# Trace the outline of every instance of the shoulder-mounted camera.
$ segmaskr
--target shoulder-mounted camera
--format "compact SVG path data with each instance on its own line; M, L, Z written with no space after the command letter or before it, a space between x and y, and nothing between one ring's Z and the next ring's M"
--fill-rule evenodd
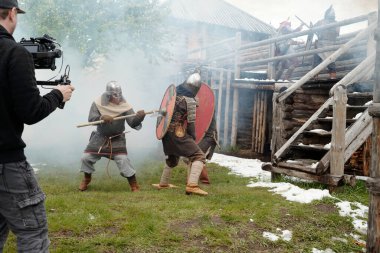
M60 58L62 55L62 51L56 48L56 44L55 39L46 34L41 37L31 38L27 40L23 37L19 43L32 54L34 62L35 69L49 69L54 70L56 69L55 60L56 58Z

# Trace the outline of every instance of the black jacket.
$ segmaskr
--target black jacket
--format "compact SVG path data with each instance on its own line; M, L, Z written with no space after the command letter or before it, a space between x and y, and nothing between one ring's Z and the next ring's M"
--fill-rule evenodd
M59 90L53 90L42 97L37 87L33 59L30 53L22 46L15 42L14 38L9 34L5 28L0 25L0 163L16 162L25 160L24 149L26 145L21 138L24 127L24 123L30 125L38 122L43 119L56 109L64 97Z

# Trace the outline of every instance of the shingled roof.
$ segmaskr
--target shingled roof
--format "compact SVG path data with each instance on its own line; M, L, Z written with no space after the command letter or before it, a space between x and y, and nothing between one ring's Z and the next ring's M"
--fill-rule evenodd
M222 0L169 0L168 3L171 10L171 16L177 19L223 26L239 30L268 34L273 34L276 30L270 25L265 23L232 5Z

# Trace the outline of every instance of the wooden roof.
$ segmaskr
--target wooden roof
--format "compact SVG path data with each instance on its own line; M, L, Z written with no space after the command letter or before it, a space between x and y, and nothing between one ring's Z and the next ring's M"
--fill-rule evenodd
M188 21L197 22L227 27L238 30L268 34L273 34L276 30L270 25L265 23L240 9L222 0L169 0L167 3L171 10L171 16L177 19Z

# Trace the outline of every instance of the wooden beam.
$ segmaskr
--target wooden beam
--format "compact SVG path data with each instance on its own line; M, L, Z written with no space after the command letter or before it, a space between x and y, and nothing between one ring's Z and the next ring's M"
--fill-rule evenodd
M252 152L256 152L256 148L257 136L256 132L257 126L257 122L258 100L258 94L256 91L253 96L253 100L252 115L252 133L251 146Z
M376 253L380 253L380 214L379 210L380 204L380 155L380 115L376 114L371 114L373 121L372 125L373 127L372 139L371 141L372 145L371 160L370 177L367 182L367 187L370 194L370 201L368 213L367 239L366 246L366 252ZM373 102L372 107L379 109L380 97L380 22L380 18L378 18L376 23L374 19L370 19L376 24L377 22L377 28L375 36L376 42L376 50L375 77L375 83L373 93ZM380 13L380 0L378 0L378 13Z
M217 132L220 133L221 133L220 125L221 117L222 102L223 88L222 90L223 84L223 79L224 71L220 71L219 80L218 98L217 118Z
M236 88L234 88L233 101L232 121L231 132L231 146L236 146L237 140L238 117L239 101L239 90ZM241 34L239 31L236 35L235 40L235 54L234 79L240 79L240 59L239 50L241 46Z
M267 84L269 85L264 84L246 83L236 83L236 80L232 85L233 88L246 89L264 90L274 90L274 84Z
M264 45L277 42L278 41L294 38L309 34L309 33L313 32L314 33L318 31L323 30L330 28L344 26L363 21L368 20L368 15L364 15L341 21L326 25L315 27L311 29L306 30L298 32L280 36L260 41L251 43L244 44L241 48L241 50L252 47L255 47Z
M338 86L334 94L333 113L333 124L331 133L332 133L331 147L330 152L331 153L330 158L331 159L330 164L330 174L334 176L342 176L344 173L344 161L345 139L345 131L342 130L346 128L346 114L347 94L347 90L345 86Z
M262 169L266 171L269 171L273 173L283 174L303 179L310 180L314 181L319 182L321 181L320 176L313 174L303 172L291 169L276 167L278 166L273 166L269 163L266 163L262 165Z
M231 135L231 146L236 146L237 138L238 115L239 103L239 89L235 88L234 87L233 100L232 118Z
M345 162L349 160L350 158L354 153L363 143L365 143L368 138L371 134L373 129L372 122L366 126L364 130L360 131L359 135L355 136L355 137L353 140L346 148L344 156L344 160Z
M261 130L261 136L262 134L261 142L260 153L263 154L264 154L264 150L266 139L266 126L267 118L268 100L268 92L264 91L262 91L264 98L263 96L264 101L264 105L263 120L263 124Z
M229 123L229 111L230 103L231 85L231 72L229 69L227 73L226 92L225 102L224 121L223 142L223 146L227 146L228 144Z

